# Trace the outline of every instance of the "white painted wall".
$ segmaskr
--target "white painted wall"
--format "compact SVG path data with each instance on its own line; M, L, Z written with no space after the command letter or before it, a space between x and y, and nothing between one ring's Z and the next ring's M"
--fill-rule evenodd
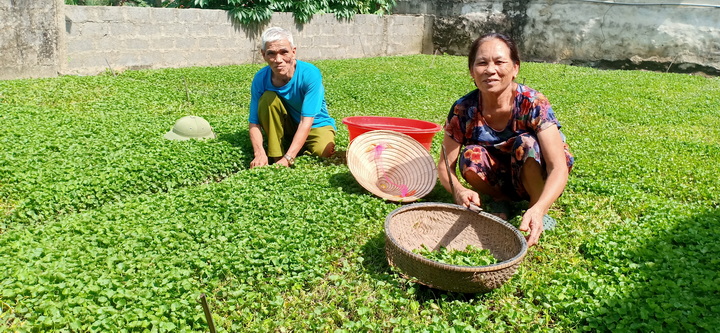
M568 1L555 2L545 1L537 1L528 7L527 15L531 18L525 28L525 52L540 59L564 62L576 60L595 61L601 60L614 61L628 59L635 63L646 61L680 64L682 67L697 64L713 67L720 70L720 1L716 1L718 8L663 5L647 5L646 0L630 0L628 5L614 5L603 3ZM671 2L667 0L654 0L654 3Z
M691 72L696 70L720 76L720 0L518 0L496 1L458 0L397 0L398 5L394 13L433 15L435 20L434 33L434 44L439 51L455 54L465 54L472 40L483 33L493 31L505 32L513 36L519 44L524 59L529 60L567 63L612 64L616 66L665 67Z
M472 40L484 32L499 31L511 34L518 42L524 60L659 69L690 72L698 71L720 76L720 0L397 0L396 16L357 15L352 21L337 21L333 14L317 15L306 25L296 25L290 13L276 13L269 24L287 27L293 32L305 60L334 59L441 52L465 55ZM55 76L59 74L93 75L109 70L241 64L259 62L257 34L232 23L225 11L189 9L65 6L62 0L0 0L0 79Z

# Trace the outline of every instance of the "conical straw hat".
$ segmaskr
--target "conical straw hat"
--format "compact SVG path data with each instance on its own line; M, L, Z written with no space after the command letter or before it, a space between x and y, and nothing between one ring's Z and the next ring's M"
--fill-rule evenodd
M356 137L348 147L347 162L351 172L360 185L375 195L387 200L399 202L413 202L431 192L437 182L437 173L434 160L425 147L416 140L406 134L387 130L377 130L364 133Z

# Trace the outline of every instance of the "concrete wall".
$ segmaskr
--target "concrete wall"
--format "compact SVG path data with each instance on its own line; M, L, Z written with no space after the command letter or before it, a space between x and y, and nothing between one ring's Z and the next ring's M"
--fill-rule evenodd
M433 31L434 44L438 51L453 54L466 55L468 47L477 36L492 31L508 33L518 42L524 60L582 64L611 68L639 68L685 72L703 72L707 74L720 75L720 0L623 0L619 1L589 0L516 0L496 1L458 0L397 0L396 13L413 14L423 14L435 16Z
M41 1L29 0L0 0L0 79L43 77L53 76L57 75L59 56L63 44L60 20L64 6L62 0L45 0Z
M261 30L246 30L231 20L226 11L220 10L114 7L65 6L65 28L67 47L60 70L60 74L93 75L111 69L113 70L242 64L262 62L259 52ZM432 48L430 32L432 17L400 15L387 16L357 15L350 21L338 21L333 14L317 15L307 24L298 27L290 13L275 13L267 26L281 26L292 32L301 59L306 60L352 58L397 55L420 54L425 48L431 52Z
M305 60L332 59L441 52L464 55L471 41L484 32L499 31L508 33L518 41L524 60L582 64L613 68L641 68L687 72L701 71L713 75L720 75L720 2L715 0L530 0L397 0L396 16L357 15L352 21L337 21L333 14L317 15L307 24L297 26L290 13L275 13L269 25L285 26L295 34L300 57ZM0 79L55 76L59 74L92 75L110 70L242 64L259 62L259 31L246 29L232 22L225 11L213 10L119 7L65 6L63 0L0 0Z

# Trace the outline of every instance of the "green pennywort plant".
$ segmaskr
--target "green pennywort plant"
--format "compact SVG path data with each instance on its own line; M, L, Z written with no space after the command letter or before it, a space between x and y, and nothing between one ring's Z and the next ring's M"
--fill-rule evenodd
M411 251L428 259L451 265L466 266L485 266L497 263L497 260L488 249L482 249L470 244L463 250L451 249L441 246L438 250L434 251L423 244L421 248Z
M116 331L207 332L207 325L198 296L206 294L218 330L256 332L279 331L575 332L622 331L712 331L720 325L720 282L717 271L720 245L713 234L720 216L720 181L711 162L720 160L720 80L686 75L632 71L605 71L561 65L523 62L518 80L548 96L576 159L567 188L548 213L558 220L558 228L542 235L539 245L529 249L514 278L489 294L471 295L443 292L414 283L391 271L384 253L383 219L398 206L373 196L357 184L342 159L297 158L294 169L247 168L253 153L247 135L249 83L258 65L135 71L106 76L0 81L0 221L5 226L0 233L0 331ZM337 150L347 150L349 133L339 121L346 116L379 115L411 118L443 123L454 100L473 89L462 57L419 55L315 62L323 74L329 111L338 121ZM192 114L208 119L219 137L213 141L170 142L161 138L179 117ZM450 202L451 198L440 185L421 201ZM441 134L434 139L430 152L437 159Z

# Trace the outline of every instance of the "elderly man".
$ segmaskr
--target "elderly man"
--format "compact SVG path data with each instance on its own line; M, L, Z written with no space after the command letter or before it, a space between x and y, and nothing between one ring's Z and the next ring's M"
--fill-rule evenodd
M335 120L329 115L325 99L321 73L314 65L296 59L296 48L291 34L282 28L272 27L263 32L261 55L268 65L257 72L252 82L249 116L249 134L254 152L254 158L250 164L251 168L267 165L273 163L287 167L293 164L295 157L305 149L315 156L328 157L335 153ZM267 140L267 152L263 145L263 132Z

